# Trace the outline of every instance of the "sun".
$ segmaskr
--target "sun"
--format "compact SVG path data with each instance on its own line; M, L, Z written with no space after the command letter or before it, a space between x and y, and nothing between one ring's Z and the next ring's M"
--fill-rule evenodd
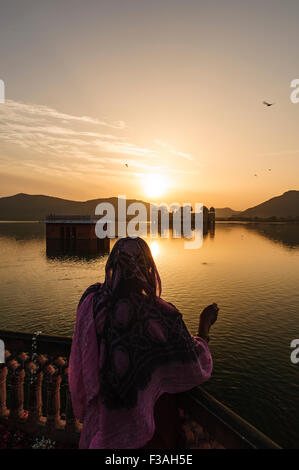
M144 188L145 194L149 197L153 198L157 198L163 196L167 190L168 185L167 182L166 178L164 177L160 174L150 174L145 177L144 184Z

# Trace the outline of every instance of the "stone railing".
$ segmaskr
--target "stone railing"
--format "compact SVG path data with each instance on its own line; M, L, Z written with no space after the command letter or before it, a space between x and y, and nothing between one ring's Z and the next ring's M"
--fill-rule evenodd
M12 428L21 430L33 436L44 436L57 441L69 443L73 446L78 443L82 424L74 417L68 383L68 360L71 344L71 338L9 332L0 330L0 339L4 340L6 351L6 359L5 364L0 364L0 422L5 423ZM256 429L207 393L201 389L197 388L176 396L181 418L181 443L180 448L197 449L252 448L277 448L278 446Z
M74 417L68 385L68 360L71 344L71 338L53 337L35 334L33 335L0 331L0 338L4 341L6 350L6 364L0 364L0 420L5 422L10 426L37 436L46 436L58 441L75 443L79 440L81 424Z

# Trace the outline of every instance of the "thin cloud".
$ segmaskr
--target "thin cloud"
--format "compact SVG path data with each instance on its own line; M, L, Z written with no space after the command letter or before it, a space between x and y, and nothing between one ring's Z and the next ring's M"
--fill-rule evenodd
M95 144L104 151L115 153L119 153L128 155L132 155L146 157L158 157L158 154L154 151L150 149L139 147L127 142L105 142L97 140Z
M6 110L19 113L36 117L44 118L48 119L49 118L61 120L68 122L71 121L77 121L82 123L86 123L109 127L116 129L122 129L126 128L126 124L122 121L118 121L112 122L96 119L88 116L77 116L64 113L58 111L52 108L42 105L24 103L11 100L7 100L5 104Z
M156 139L155 142L156 144L170 153L170 154L190 160L190 161L194 159L193 158L190 154L179 151L176 150L173 146L166 142Z
M0 141L8 145L8 150L14 150L7 156L0 156L0 169L14 168L28 170L55 176L67 172L74 174L97 174L99 171L102 177L111 175L124 178L124 162L128 163L129 167L126 171L125 176L139 176L143 173L163 171L165 173L191 174L195 171L183 170L172 168L156 149L144 147L131 142L123 133L127 128L123 121L109 122L85 116L73 116L42 105L29 104L8 100L5 104L0 106ZM169 154L192 160L190 155L178 151L165 142L157 141L159 146L167 150ZM105 133L97 129L103 126L107 128L113 128L114 132ZM20 152L15 151L15 146L20 147ZM119 156L123 154L123 159Z

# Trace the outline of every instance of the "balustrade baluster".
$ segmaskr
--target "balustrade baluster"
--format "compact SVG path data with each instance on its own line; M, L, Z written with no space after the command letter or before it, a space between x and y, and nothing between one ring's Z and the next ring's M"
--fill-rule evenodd
M0 368L0 417L6 417L9 413L9 412L6 406L7 402L6 403L7 393L6 389L7 385L7 378L8 370L6 365L1 363Z
M60 387L62 378L60 372L55 369L52 365L46 366L46 383L47 405L47 426L48 430L54 429L61 427L60 410Z
M27 366L27 370L29 374L29 390L28 409L29 413L28 418L28 422L31 424L39 424L42 420L42 387L43 373L38 366L34 362L30 362Z
M13 361L9 361L9 367L12 371L11 384L12 388L11 393L10 419L14 421L15 420L24 420L24 407L23 409L24 401L24 381L25 373L24 369L20 363L15 360L11 360Z

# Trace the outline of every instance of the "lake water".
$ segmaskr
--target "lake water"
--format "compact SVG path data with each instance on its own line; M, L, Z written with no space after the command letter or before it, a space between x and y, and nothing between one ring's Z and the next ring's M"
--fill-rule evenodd
M238 224L218 223L216 227L215 236L207 235L200 250L184 250L182 240L159 239L150 243L162 280L162 296L180 309L191 332L196 333L199 312L209 303L218 302L220 309L219 319L212 332L210 345L214 360L213 378L203 387L281 445L287 447L299 447L299 364L295 365L290 362L290 342L299 336L299 224ZM36 223L0 223L0 329L34 332L40 330L46 334L72 335L74 325L76 306L82 292L91 284L104 279L104 267L108 256L88 258L46 256L46 251L43 225Z

